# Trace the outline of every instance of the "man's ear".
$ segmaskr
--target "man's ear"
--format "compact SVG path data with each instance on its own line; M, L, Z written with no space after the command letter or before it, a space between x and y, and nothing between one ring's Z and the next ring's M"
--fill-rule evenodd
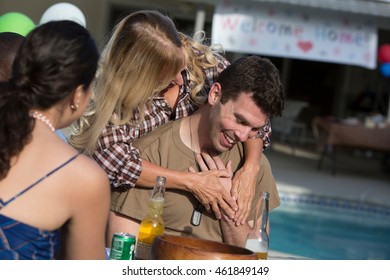
M211 88L209 92L208 99L208 103L211 105L213 105L219 102L222 96L221 85L218 83L214 83Z

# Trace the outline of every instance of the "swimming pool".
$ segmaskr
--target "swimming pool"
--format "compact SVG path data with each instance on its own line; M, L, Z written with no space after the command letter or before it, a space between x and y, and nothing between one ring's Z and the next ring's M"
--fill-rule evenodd
M341 260L386 259L390 259L390 208L382 206L371 205L340 199L322 197L313 195L286 193L280 193L282 205L270 212L270 250L273 250L309 258L328 260L334 259Z

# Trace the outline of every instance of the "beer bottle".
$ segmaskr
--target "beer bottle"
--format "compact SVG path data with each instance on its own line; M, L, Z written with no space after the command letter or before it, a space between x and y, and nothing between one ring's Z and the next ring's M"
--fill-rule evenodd
M256 206L256 212L254 224L253 228L248 235L245 246L246 248L255 252L258 258L263 260L267 259L268 255L269 247L269 237L267 232L267 228L269 207L269 192L262 192L261 197Z
M164 234L164 222L162 217L164 202L164 194L165 188L166 178L162 176L157 176L150 200L148 212L141 222L138 235L137 248L136 247L135 257L136 259L147 260L151 259L151 245L155 237Z

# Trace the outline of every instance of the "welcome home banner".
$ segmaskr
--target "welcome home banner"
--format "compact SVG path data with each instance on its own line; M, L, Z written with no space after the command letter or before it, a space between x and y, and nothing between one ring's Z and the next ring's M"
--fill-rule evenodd
M280 4L252 1L224 0L219 2L213 18L212 31L212 44L221 44L226 51L293 58L356 65L372 69L376 67L377 45L377 29L375 23L370 19L352 14Z

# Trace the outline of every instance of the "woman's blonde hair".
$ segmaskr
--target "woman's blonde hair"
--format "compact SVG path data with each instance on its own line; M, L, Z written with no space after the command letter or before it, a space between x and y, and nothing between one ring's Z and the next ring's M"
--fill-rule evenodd
M193 102L200 106L206 101L206 96L199 93L205 88L206 75L204 69L213 68L218 69L218 61L215 56L215 53L222 53L223 51L222 47L218 45L214 45L210 46L205 43L205 32L201 31L194 35L194 38L199 38L198 41L183 33L179 32L184 49L185 54L187 63L187 69L190 75L190 85L191 93L190 95Z
M182 44L173 20L157 11L138 11L123 18L116 26L111 37L103 51L91 100L84 116L74 125L70 141L71 145L89 155L94 152L101 133L107 124L119 125L128 123L134 125L144 119L144 109L149 107L151 99L167 87L182 68L185 62L185 58L181 50ZM139 118L134 117L135 112L139 113Z

